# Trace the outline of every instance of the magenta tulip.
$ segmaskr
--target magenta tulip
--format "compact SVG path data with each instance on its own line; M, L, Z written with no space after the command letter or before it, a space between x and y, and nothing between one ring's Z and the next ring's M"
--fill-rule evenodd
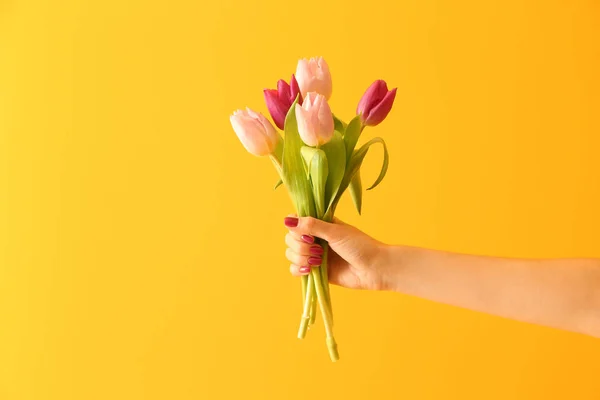
M364 126L375 126L382 122L387 116L393 105L397 89L395 88L389 91L388 90L386 82L382 80L377 80L369 87L363 95L357 107L357 114L361 116L361 121Z
M296 77L302 96L306 97L307 93L311 92L315 92L324 96L326 100L330 99L332 92L332 80L328 65L322 57L317 58L303 59L298 61L296 72Z
M281 137L268 119L263 115L248 108L246 110L237 110L230 117L230 121L235 132L238 137L247 151L256 156L266 156L272 154L276 149Z
M279 80L277 84L277 89L265 89L264 92L265 101L270 114L277 127L282 130L284 129L284 124L286 116L291 106L300 92L297 80L293 74L289 84L283 79ZM302 96L300 95L299 100L299 104L302 104Z
M323 95L311 92L306 95L302 105L296 104L295 110L298 126L298 131L300 136L304 143L310 146L319 146L328 142L332 138L334 131L334 125L332 113L327 101Z

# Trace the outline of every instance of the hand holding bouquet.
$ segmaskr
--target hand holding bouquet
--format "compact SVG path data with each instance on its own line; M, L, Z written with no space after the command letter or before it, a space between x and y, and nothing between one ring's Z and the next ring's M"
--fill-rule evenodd
M387 171L389 159L385 142L377 136L356 149L359 138L365 127L373 127L382 122L391 110L397 89L389 91L384 81L378 79L366 91L358 104L356 116L347 124L333 114L328 103L332 93L332 81L328 66L322 58L301 59L289 83L279 80L276 89L265 89L264 95L269 112L276 126L285 132L283 137L265 116L250 109L235 111L230 118L234 130L245 148L255 156L269 156L281 178L276 187L283 183L288 190L298 216L309 216L331 222L337 205L345 190L349 190L355 206L360 214L362 206L362 185L360 170L363 161L371 145L379 143L383 146L384 158L380 174L374 183L367 190L373 189L382 181ZM333 316L328 279L327 260L328 246L325 241L319 240L324 252L320 268L313 268L309 275L302 277L303 310L298 333L298 338L304 338L309 325L315 322L318 307L321 312L326 332L326 341L331 361L339 360L339 355L333 333Z

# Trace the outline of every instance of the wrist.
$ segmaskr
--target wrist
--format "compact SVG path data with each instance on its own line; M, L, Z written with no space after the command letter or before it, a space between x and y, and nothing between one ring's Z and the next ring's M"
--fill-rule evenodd
M411 266L417 263L420 249L406 246L396 245L389 245L385 244L381 246L378 264L378 269L380 277L380 290L398 292L405 292L405 286L407 282L407 272Z

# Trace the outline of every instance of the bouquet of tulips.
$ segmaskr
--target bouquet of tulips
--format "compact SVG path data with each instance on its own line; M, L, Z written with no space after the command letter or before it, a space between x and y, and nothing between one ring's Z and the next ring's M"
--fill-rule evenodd
M276 89L264 89L264 96L268 110L276 126L285 133L283 137L265 116L250 109L235 111L230 118L233 128L245 148L255 156L269 156L281 178L275 188L283 183L287 189L299 217L311 216L328 222L332 221L338 202L347 188L360 215L362 204L362 186L360 174L361 165L371 145L379 143L383 146L384 158L380 174L369 190L378 185L385 176L388 166L388 153L384 140L376 136L357 148L358 139L366 126L373 127L382 122L391 110L397 89L389 90L383 80L376 80L366 91L358 104L356 116L347 123L333 114L328 103L332 93L332 80L328 66L323 58L300 59L289 83L279 79ZM326 332L326 341L331 361L339 360L339 355L333 333L333 317L328 279L327 259L328 243L319 239L324 251L320 268L311 269L310 274L302 277L303 310L298 337L304 338L309 325L315 322L317 305L321 312Z

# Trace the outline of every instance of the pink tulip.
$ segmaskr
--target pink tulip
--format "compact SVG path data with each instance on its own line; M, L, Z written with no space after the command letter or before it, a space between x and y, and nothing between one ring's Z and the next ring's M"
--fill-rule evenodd
M306 97L307 93L311 92L315 92L324 96L327 101L330 98L332 93L332 80L328 65L322 57L317 57L319 58L302 59L298 61L296 72L296 78L303 97Z
M395 88L388 92L388 90L386 82L382 80L377 80L369 87L363 95L357 107L357 114L361 116L362 123L366 126L375 126L382 122L387 116L393 105L397 89Z
M310 146L319 146L326 143L332 138L334 131L334 125L332 113L326 99L323 95L312 92L309 92L306 96L302 105L296 104L295 111L298 124L298 128L299 134L304 143Z
M299 93L299 89L298 82L293 74L289 84L282 79L277 82L277 89L265 89L264 92L265 101L270 114L277 127L282 130L284 129L284 124L286 116L289 110ZM299 104L302 104L302 95L299 99Z
M245 110L236 110L230 119L233 129L247 151L256 156L266 156L272 154L275 150L281 138L269 120L263 115L248 108Z

